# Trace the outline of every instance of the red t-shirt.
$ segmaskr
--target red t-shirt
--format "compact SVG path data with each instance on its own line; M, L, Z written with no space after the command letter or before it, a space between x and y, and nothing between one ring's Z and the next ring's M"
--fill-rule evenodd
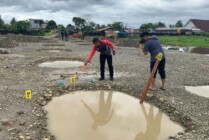
M90 61L91 61L97 49L98 48L94 45L89 56L87 60ZM106 45L112 49L113 50L114 50L114 46L110 41L106 40L101 40L101 42L105 45Z

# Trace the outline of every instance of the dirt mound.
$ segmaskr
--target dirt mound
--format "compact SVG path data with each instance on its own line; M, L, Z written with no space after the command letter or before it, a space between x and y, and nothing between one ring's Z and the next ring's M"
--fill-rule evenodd
M19 43L33 43L44 42L48 42L51 40L41 37L36 37L32 36L20 35L9 34L5 35L0 35L0 48L13 48L19 45Z
M194 53L201 54L209 54L209 48L205 48L197 47L199 48L195 48L190 52Z

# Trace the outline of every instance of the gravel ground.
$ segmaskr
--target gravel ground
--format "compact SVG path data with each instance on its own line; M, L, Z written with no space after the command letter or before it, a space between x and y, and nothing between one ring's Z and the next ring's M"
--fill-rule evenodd
M78 60L83 61L89 53L91 46L85 45L79 45L79 42L74 41L68 42L58 42L55 40L56 43L48 43L44 42L32 43L22 43L16 47L5 49L12 54L18 54L16 55L8 55L0 54L0 84L0 140L32 139L37 140L51 140L56 139L47 131L46 116L47 112L44 111L42 107L55 96L59 96L77 90L114 90L124 92L138 98L143 91L144 87L149 75L149 56L138 55L138 50L135 48L130 48L118 47L114 61L115 72L130 74L130 76L120 76L116 78L114 82L110 82L108 79L103 82L96 81L94 85L87 82L78 82L77 84L73 85L67 83L63 86L56 85L57 80L67 80L62 77L53 77L52 73L58 73L66 70L58 70L47 68L41 68L36 65L42 62L54 60ZM209 99L195 95L186 91L182 86L194 86L209 85L209 57L196 54L181 53L173 51L169 51L167 54L167 63L166 67L168 84L166 92L158 91L149 93L146 101L156 106L170 117L172 121L177 122L185 128L185 132L169 138L174 140L209 140ZM86 71L94 71L99 72L98 54L96 54L91 65L88 66ZM24 92L28 89L32 90L33 95L32 100L26 100L24 97ZM50 53L49 50L56 50L58 47L61 53ZM158 75L157 86L160 87L160 80ZM78 67L70 70L71 72L78 71Z

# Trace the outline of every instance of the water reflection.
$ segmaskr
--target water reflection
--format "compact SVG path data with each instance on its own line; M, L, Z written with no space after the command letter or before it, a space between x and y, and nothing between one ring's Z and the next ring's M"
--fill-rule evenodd
M155 117L154 114L154 110L153 106L150 106L149 110L149 114L148 115L145 109L144 105L141 105L141 108L147 124L146 131L144 132L139 132L135 138L135 140L157 140L158 136L160 135L161 129L161 122L163 114L159 111L158 112Z
M89 112L94 122L93 121L92 128L93 130L97 130L98 126L103 126L107 124L111 119L113 115L114 110L112 109L111 111L111 106L112 96L113 94L111 90L109 93L107 99L107 100L105 103L104 91L100 91L99 107L99 111L96 113L92 110L90 106L88 106L82 99L81 101L84 105L85 107Z
M175 135L179 132L183 131L182 127L181 127L169 120L169 118L165 115L160 113L158 109L151 105L144 103L144 107L139 105L139 100L135 98L120 92L102 91L90 91L86 92L82 91L76 91L75 94L70 94L64 95L60 97L55 97L45 108L48 112L48 127L51 133L51 134L55 135L57 140L165 140L170 136Z

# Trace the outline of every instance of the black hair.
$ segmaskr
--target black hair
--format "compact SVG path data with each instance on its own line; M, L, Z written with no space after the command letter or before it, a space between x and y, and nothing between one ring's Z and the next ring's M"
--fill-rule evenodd
M146 41L142 38L139 42L139 44L144 44Z
M151 35L147 32L144 32L140 34L140 37L143 38L144 36L148 36Z
M96 37L92 39L94 40L91 42L95 43L100 41L100 39Z

